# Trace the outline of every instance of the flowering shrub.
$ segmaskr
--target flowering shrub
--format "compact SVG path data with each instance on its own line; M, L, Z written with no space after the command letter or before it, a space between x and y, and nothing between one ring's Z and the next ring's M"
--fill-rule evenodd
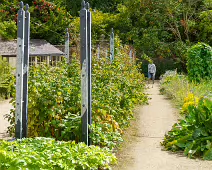
M185 115L188 111L188 107L191 106L197 106L199 101L199 98L195 97L193 93L189 93L187 97L184 98L184 103L182 107L182 111Z
M45 0L34 0L31 6L30 7L29 11L31 15L31 30L30 28L31 33L30 37L33 38L38 39L38 38L47 40L48 41L53 44L55 44L64 43L64 39L65 31L66 28L69 28L69 31L72 32L71 26L72 18L71 16L65 8L58 5L57 6L53 3ZM5 28L3 32L8 36L3 36L3 38L8 39L15 39L17 36L16 32L14 35L14 31L17 30L17 25L12 23L17 23L17 14L20 7L19 2L18 0L10 1L3 0L0 7L0 13L1 15L0 20L7 23L4 23ZM3 28L2 24L0 24L0 29L1 27ZM0 30L0 36L1 34L2 30L1 32ZM11 29L11 27L13 28L15 29Z

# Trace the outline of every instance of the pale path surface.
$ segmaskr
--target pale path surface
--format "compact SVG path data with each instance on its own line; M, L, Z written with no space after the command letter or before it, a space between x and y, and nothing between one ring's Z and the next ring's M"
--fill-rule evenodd
M3 100L5 101L0 101L0 139L9 139L9 135L6 133L7 129L8 125L9 127L9 123L6 119L5 121L4 115L10 113L10 109L13 108L11 104L8 102L11 100Z
M212 161L195 160L187 158L182 155L178 154L173 154L167 151L163 151L160 143L163 138L165 133L169 131L174 123L177 122L178 117L177 110L173 108L169 100L159 93L159 84L156 83L153 88L148 89L147 92L152 100L149 100L149 105L142 106L137 109L137 116L136 120L132 122L132 126L128 132L129 134L125 135L126 140L123 146L118 154L118 160L119 164L115 167L113 167L113 170L212 170Z

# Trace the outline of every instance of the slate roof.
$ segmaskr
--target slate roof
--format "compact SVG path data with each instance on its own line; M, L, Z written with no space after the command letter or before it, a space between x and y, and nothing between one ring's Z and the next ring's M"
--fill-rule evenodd
M64 54L64 53L45 40L41 39L31 39L30 42L30 51L29 49L30 56L63 56ZM16 56L17 54L17 40L14 40L10 41L0 41L0 56Z

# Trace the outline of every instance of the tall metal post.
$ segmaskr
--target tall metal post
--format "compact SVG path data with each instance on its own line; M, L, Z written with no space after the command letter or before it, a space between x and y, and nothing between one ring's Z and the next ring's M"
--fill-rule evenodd
M65 42L65 56L67 60L67 63L70 63L69 54L69 48L70 50L69 45L69 40L70 36L69 35L68 28L66 28Z
M97 57L99 60L100 56L100 44L98 44L97 51Z
M18 22L17 41L17 56L16 75L16 103L15 122L15 137L21 139L22 137L22 115L23 89L23 68L24 50L24 37L25 19L25 10L24 12L23 7L24 5L22 1L20 3L20 8L18 12Z
M88 66L87 57L88 53L87 32L87 11L85 8L85 1L82 1L82 8L80 12L80 47L81 65L81 97L82 95L81 102L81 107L82 125L82 141L86 143L84 144L88 144L88 90L87 86L88 84L88 78L87 71L88 69L87 64Z
M24 38L24 54L23 71L23 99L22 122L22 137L27 137L28 117L28 79L29 61L29 51L30 33L30 19L29 6L30 5L26 4L25 19L25 31Z
M130 59L131 63L133 59L132 53L132 49L130 49L130 54L129 52Z
M110 55L111 63L114 59L114 34L113 27L111 32L110 39Z
M105 52L106 58L108 57L108 50L107 48Z
M87 39L88 39L87 41L88 45L87 43L88 53L87 57L88 65L88 73L87 71L88 77L88 124L91 125L92 123L92 52L91 48L92 49L91 32L91 28L92 18L91 13L89 9L90 7L88 2L86 3L87 15ZM88 139L88 145L91 145L92 143L91 139L89 137ZM90 135L90 130L89 133Z

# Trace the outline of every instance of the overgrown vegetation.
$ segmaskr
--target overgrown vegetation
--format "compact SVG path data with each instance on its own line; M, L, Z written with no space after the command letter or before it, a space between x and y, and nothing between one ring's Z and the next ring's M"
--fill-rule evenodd
M80 78L80 67L79 60L73 58L70 65L63 61L55 66L40 65L30 67L29 87L28 120L28 137L49 137L62 141L74 141L77 143L81 141L81 101ZM136 105L147 103L147 98L144 92L145 77L139 72L135 62L130 59L126 50L125 47L117 46L115 59L112 63L109 58L93 58L93 94L92 113L93 125L89 127L92 133L90 135L94 145L100 146L102 148L107 148L112 151L116 146L120 142L123 140L121 135L124 128L129 127L129 120L133 118L133 110ZM10 123L9 132L14 135L15 110L14 109L6 116ZM89 160L85 164L91 167ZM7 163L12 166L12 162L8 161ZM112 156L109 160L113 160Z
M210 80L199 82L198 84L189 81L187 76L183 75L178 75L176 72L170 71L163 76L161 83L161 91L173 99L175 102L181 109L182 118L178 122L174 124L171 130L166 134L164 139L162 143L166 150L170 150L174 152L179 151L184 151L184 154L191 158L198 157L202 157L203 159L212 160L212 154L211 143L212 139L211 128L212 118L211 120L212 108L212 81Z
M13 69L9 64L7 61L3 60L1 56L0 57L0 99L3 98L1 99L9 98L14 94L15 88L15 76L13 74Z

